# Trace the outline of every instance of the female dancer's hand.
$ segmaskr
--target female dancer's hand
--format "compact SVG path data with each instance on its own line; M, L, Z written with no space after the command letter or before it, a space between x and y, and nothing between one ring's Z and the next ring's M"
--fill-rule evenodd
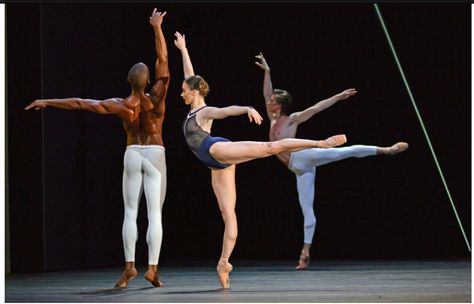
M356 89L352 88L350 89L348 89L336 95L336 96L338 99L339 100L344 100L350 97L355 95L357 93Z
M263 119L261 116L254 108L250 107L249 108L247 112L250 122L254 122L259 125L262 123Z
M261 54L254 56L262 62L255 62L255 64L261 68L266 71L270 71L269 65L267 64L266 60L261 52L259 53Z
M186 46L185 35L181 35L180 33L176 31L175 34L176 40L174 40L174 43L177 48L181 50L186 48Z

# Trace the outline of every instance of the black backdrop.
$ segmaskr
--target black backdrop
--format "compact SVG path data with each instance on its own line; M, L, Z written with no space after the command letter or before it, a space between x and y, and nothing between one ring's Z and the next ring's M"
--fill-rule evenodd
M49 108L42 112L24 112L23 107L36 98L80 97L100 99L128 96L129 90L125 75L132 64L141 61L153 68L155 58L152 29L147 19L155 6L168 12L163 27L168 44L171 79L163 134L168 168L168 187L163 213L164 234L161 261L215 259L219 256L223 226L210 183L210 173L188 150L181 132L181 122L188 110L179 96L183 74L180 54L171 41L176 30L185 34L195 71L207 79L211 87L208 105L252 105L264 115L262 91L263 72L254 65L254 55L262 50L271 66L274 87L287 89L294 95L294 110L301 110L346 88L355 87L359 93L348 101L339 103L299 127L298 136L304 138L322 138L339 133L348 134L348 144L389 145L400 140L409 141L411 148L401 155L347 160L318 168L316 186L317 229L313 253L314 259L448 258L469 256L446 194L373 6L369 4L169 4L73 4L7 4L8 171L11 235L12 271L42 270L121 265L123 261L121 234L123 207L121 187L125 138L119 118L90 113ZM470 6L462 4L380 4L382 12L429 133L467 234L470 239L471 213L470 163L471 141L470 51ZM302 243L303 222L298 202L294 175L273 157L238 165L237 172L239 237L233 259L296 259ZM214 122L213 133L234 140L267 140L268 120L261 126L249 125L244 116ZM146 207L143 197L138 219L137 263L146 264Z

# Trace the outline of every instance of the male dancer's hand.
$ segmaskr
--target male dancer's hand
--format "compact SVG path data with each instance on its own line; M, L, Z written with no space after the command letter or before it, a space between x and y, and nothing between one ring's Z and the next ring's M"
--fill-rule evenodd
M35 101L31 103L26 107L25 106L25 110L29 110L34 107L36 111L44 108L47 106L46 101L47 100L35 100Z
M163 19L163 18L166 14L166 11L162 13L157 11L157 10L158 9L154 8L153 12L149 19L150 24L155 27L155 26L157 27L161 26Z
M344 91L338 94L336 94L336 96L338 99L339 100L343 100L347 99L352 96L354 96L357 92L355 88L351 88L351 89L344 90Z
M270 71L269 65L267 64L266 60L261 52L260 53L260 54L255 56L256 58L260 60L260 62L255 62L256 65L263 69L263 70Z
M174 43L177 48L181 50L186 48L186 46L185 35L180 35L182 34L176 31L175 34L176 40L174 40Z

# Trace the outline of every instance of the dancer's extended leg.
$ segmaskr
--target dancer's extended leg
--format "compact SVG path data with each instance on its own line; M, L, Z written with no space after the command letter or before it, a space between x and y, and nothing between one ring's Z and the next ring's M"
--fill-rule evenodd
M344 144L347 141L345 135L336 135L325 140L319 141L300 139L284 139L272 142L257 142L251 141L229 142L218 142L211 146L210 153L218 162L229 164L237 164L259 158L269 157L269 156L284 152L292 152L315 147L322 147L327 148Z

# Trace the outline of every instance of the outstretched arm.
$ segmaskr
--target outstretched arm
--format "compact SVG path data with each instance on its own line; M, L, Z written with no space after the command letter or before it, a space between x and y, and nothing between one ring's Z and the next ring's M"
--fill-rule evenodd
M205 120L218 119L223 119L230 116L238 116L242 115L247 114L250 122L254 122L259 125L260 125L263 119L257 111L253 107L243 106L231 106L222 108L212 107L207 107L201 111L200 115L201 119Z
M269 112L268 105L269 102L273 93L273 89L271 79L270 73L270 69L268 64L262 53L260 51L260 54L255 56L256 58L260 60L260 62L255 62L255 64L264 70L263 92L268 117L271 119L271 113Z
M161 26L163 21L163 18L166 14L166 12L161 13L155 8L150 18L150 24L153 26L155 38L155 46L157 58L155 64L155 84L152 89L153 96L160 102L165 97L169 82L169 78L168 55L166 42L163 34Z
M308 108L303 111L294 113L289 116L289 123L294 123L299 124L304 122L316 114L330 107L339 101L344 100L356 94L357 93L356 89L352 88L346 90L327 99L323 100Z
M175 33L176 39L174 42L175 46L181 51L183 63L184 77L185 79L191 76L195 76L194 72L190 57L186 47L185 35L182 35L178 32Z
M42 109L48 106L54 107L62 109L73 110L85 110L100 114L115 114L120 116L126 112L126 108L122 106L120 98L112 98L104 100L98 100L77 98L73 98L57 99L44 99L36 100L27 106L26 105L25 110L29 110L33 108L36 110Z

